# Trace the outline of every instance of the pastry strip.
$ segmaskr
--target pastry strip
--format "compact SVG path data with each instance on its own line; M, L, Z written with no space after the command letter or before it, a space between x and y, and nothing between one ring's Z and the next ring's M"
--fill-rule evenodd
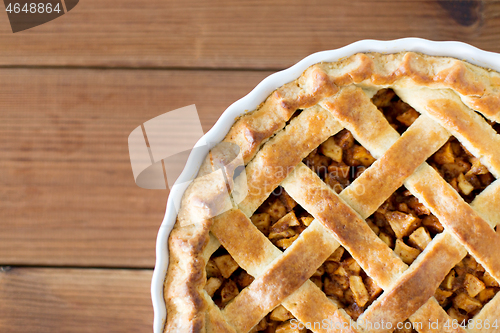
M411 316L409 318L416 328L418 332L423 333L465 333L468 332L459 325L454 329L451 324L452 320L444 310L439 304L433 296L429 301ZM447 323L450 324L446 327L444 327Z
M271 263L261 275L256 275L256 279L228 304L222 312L227 321L235 327L237 332L246 332L256 325L263 317L306 282L339 245L328 233L323 232L322 226L317 222L311 224L283 254ZM238 261L241 257L234 258Z
M334 118L350 131L354 137L361 143L360 139L363 138L363 146L370 151L373 157L378 158L382 156L386 150L394 144L399 139L399 135L391 126L387 127L388 123L384 116L371 101L362 89L355 86L348 86L340 90L338 94L332 97L325 99L319 104L324 108L333 114Z
M282 252L271 243L252 223L240 210L235 209L225 213L214 219L214 224L211 230L214 235L219 238L222 244L239 264L244 269L253 276L258 276L265 273L267 267L281 256ZM314 283L307 281L282 303L297 319L304 323L313 323L325 319L334 325L356 327L343 310L339 310ZM324 228L318 221L314 221L302 234L316 235L320 233L327 243L325 249L329 252L327 258L338 247L338 243ZM329 327L312 330L318 332L337 332ZM320 307L322 311L317 311L316 306ZM288 251L295 251L291 247ZM357 332L354 330L345 332ZM308 235L307 239L312 238Z
M295 118L291 120L289 125L266 143L245 169L248 187L248 193L244 200L239 204L239 208L248 216L251 216L254 212L265 200L270 194L293 169L297 164L324 141L342 129L341 125L332 118L328 112L319 107L314 107L304 110Z
M331 301L326 297L322 290L317 287L314 283L308 280L294 293L281 304L291 312L301 315L295 317L303 323L310 323L312 331L316 333L338 332L349 333L361 332L356 323L352 321L345 311L339 308ZM321 323L321 325L314 326L314 323Z
M448 233L443 233L436 236L433 240L405 272L393 287L382 294L358 319L358 324L371 332L377 333L388 332L392 332L398 323L404 322L408 318L432 297L442 281L453 267L468 254ZM376 323L386 323L385 327L377 328L373 325Z
M292 173L281 184L290 196L314 217L322 223L346 249L359 264L368 275L375 279L381 288L386 289L400 276L407 267L394 253L372 230L365 221L310 169L302 163L299 163ZM366 251L367 246L371 251Z
M403 184L404 180L414 172L416 168L441 147L448 140L449 136L448 132L440 126L425 116L420 116L387 151L366 170L349 186L342 191L339 196L349 205L357 211L363 218L367 218L381 205ZM402 156L405 156L405 163L401 163Z
M307 69L303 76L296 80L284 85L273 92L257 110L251 113L244 115L236 121L223 141L235 143L241 147L243 159L246 164L254 157L258 149L272 136L277 132L285 127L286 123L297 109L302 109L311 107L317 104L319 100L327 96L330 96L337 92L338 88L331 84L327 75L322 71L312 67Z
M419 167L416 172L405 181L405 185L418 199L422 203L431 210L445 228L460 241L460 242L477 261L498 281L500 280L500 234L495 233L491 226L478 215L442 177L431 167L425 163Z
M481 311L473 319L474 323L474 327L469 328L468 332L475 333L500 333L500 293L497 293L497 295L485 305ZM489 324L489 329L485 324L487 320ZM483 323L480 328L478 323ZM492 327L496 324L497 327Z
M254 226L252 222L238 209L233 209L215 218L211 231L215 235L222 245L246 272L255 277L265 272L265 268L282 255L282 253L278 248L274 246L268 238Z
M400 98L411 105L419 112L427 115L442 126L448 130L475 156L479 158L482 164L486 166L489 170L496 178L500 178L500 136L482 117L462 103L459 97L450 91L435 91L426 88L416 89L397 89L396 92Z
M471 207L486 221L493 227L494 227L500 224L500 207L498 203L500 202L500 180L497 180L485 189L478 195L476 197L471 204Z

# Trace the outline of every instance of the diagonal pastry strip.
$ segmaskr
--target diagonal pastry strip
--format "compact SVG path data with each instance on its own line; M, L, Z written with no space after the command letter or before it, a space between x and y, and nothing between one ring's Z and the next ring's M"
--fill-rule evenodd
M228 304L222 312L227 320L236 327L237 332L247 332L254 326L268 313L307 281L335 249L339 245L323 232L321 227L310 225L284 254L270 264L262 275L258 275L255 280Z
M450 91L436 91L426 88L421 88L417 90L413 89L397 89L395 90L399 97L411 105L419 112L428 116L445 128L457 138L473 155L477 156L493 175L498 179L500 176L500 135L478 114L462 103L459 97Z
M354 333L362 331L356 323L350 319L344 309L340 309L331 301L326 297L322 290L317 287L314 283L309 280L294 293L285 300L282 305L291 312L300 314L300 317L295 317L305 323L328 323L328 326L323 325L320 327L312 327L312 331L316 333L338 332L347 333Z
M252 113L243 115L233 126L223 141L235 143L240 146L243 152L243 157L246 164L254 157L260 147L271 137L277 132L284 128L286 123L298 109L305 109L315 106L322 98L333 95L339 89L331 83L325 72L312 68L306 70L307 75L300 78L300 85L294 81L286 84L276 90Z
M372 333L392 332L392 329L372 327L369 323L390 323L392 328L409 317L432 297L442 281L457 262L461 261L467 253L448 233L443 233L436 236L434 241L432 241L397 282L394 286L382 294L358 319L358 323L366 328L369 327ZM391 314L389 317L387 313Z
M440 333L444 332L449 333L467 333L466 329L457 324L455 328L452 324L445 328L446 323L452 323L451 319L434 297L432 297L417 311L408 318L415 326L419 326L418 333Z
M210 232L218 239L221 244L231 255L245 271L254 277L265 273L265 268L282 255L282 252L261 232L260 232L246 215L238 209L234 209L214 218L213 225ZM244 254L240 253L241 248L245 250Z
M493 323L500 318L500 294L497 293L497 295L485 305L481 312L474 317L474 321L484 323L488 321ZM476 327L469 328L469 333L487 333L496 332L491 330L491 325L489 330L484 324L481 328L477 324ZM497 331L498 333L498 328Z
M352 134L363 146L369 150L373 157L378 158L382 156L399 138L399 134L390 126L385 118L362 89L355 86L348 86L341 89L338 94L332 97L326 98L320 102L320 105L331 113L343 126L349 130ZM362 137L364 142L359 141Z
M326 111L316 105L315 107L303 110L297 117L291 120L289 125L266 143L251 162L246 167L246 174L248 185L248 195L238 206L247 216L251 216L254 212L289 173L304 158L314 149L329 137L335 134L342 129L339 123L332 118Z
M207 304L207 312L205 318L205 324L206 332L211 333L211 332L224 333L236 333L236 329L227 322L218 306L217 306L209 295L203 290L204 297Z
M425 206L429 208L434 215L438 217L443 226L456 238L497 281L500 281L500 250L500 234L496 233L489 224L480 217L440 175L431 167L428 164L424 164L410 177L405 181L405 185Z
M364 218L369 217L379 207L403 184L404 180L414 172L417 168L422 163L442 146L449 139L449 133L440 126L425 116L420 116L387 151L366 170L349 186L342 191L339 196ZM405 163L400 162L401 156L405 156Z
M320 322L325 319L342 327L357 327L349 319L345 312L337 308L315 284L307 280L314 272L339 245L329 233L323 231L321 224L315 221L309 226L284 254L273 245L252 223L241 211L235 209L215 218L212 232L240 265L244 269L250 274L256 277L255 281L238 295L222 312L225 319L233 325L237 332L245 332L255 325L271 310L280 303L302 322ZM283 279L280 272L288 277L297 276L295 283L282 284ZM279 288L278 292L262 288L262 284L266 283ZM307 305L312 301L321 306L322 311L315 310ZM322 328L314 332L332 332L328 329ZM303 260L307 260L307 265L301 264ZM357 332L353 330L348 332Z
M494 228L496 226L500 224L500 208L497 203L500 202L500 180L497 180L484 190L472 201L471 206L478 214Z

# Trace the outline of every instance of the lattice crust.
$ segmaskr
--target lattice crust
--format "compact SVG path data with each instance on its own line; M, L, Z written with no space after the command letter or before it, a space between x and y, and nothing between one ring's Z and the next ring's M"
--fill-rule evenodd
M454 59L429 56L409 52L389 55L375 54L357 54L340 62L317 64L307 69L301 77L273 92L259 108L236 121L224 141L239 144L246 168L249 195L237 206L228 198L223 176L216 166L224 163L229 154L214 154L204 162L199 175L209 175L195 179L184 195L177 223L169 239L170 261L164 290L168 313L165 332L249 332L271 311L281 305L302 323L321 323L326 320L331 325L310 327L313 332L393 332L388 326L409 320L415 324L418 332L496 332L490 329L448 329L443 325L451 318L439 303L452 273L471 258L478 262L474 273L493 284L500 282L500 234L493 229L499 224L500 179L489 185L468 204L454 188L465 193L468 188L448 183L426 160L437 152L443 153L451 136L455 137L465 149L477 158L477 167L485 167L497 179L500 174L500 137L491 126L491 121L500 122L500 74ZM424 210L436 217L442 232L426 240L417 259L405 262L379 235L370 217L402 186L406 188ZM368 276L385 291L355 321L317 286L311 277L339 246L344 247ZM344 128L377 160L367 162L367 168L344 189L333 189L302 161L321 144ZM249 219L279 185L314 219L282 253ZM206 283L205 267L211 256L221 245L241 268L254 279L220 310L204 288ZM391 126L391 116L381 113L371 98L381 88L391 88L413 109L399 120L409 126ZM500 317L500 294L496 294L473 318L493 321ZM482 285L468 275L469 283L457 289L473 295ZM385 322L384 329L368 325ZM438 327L429 327L428 322L439 322ZM289 327L282 332L292 332Z

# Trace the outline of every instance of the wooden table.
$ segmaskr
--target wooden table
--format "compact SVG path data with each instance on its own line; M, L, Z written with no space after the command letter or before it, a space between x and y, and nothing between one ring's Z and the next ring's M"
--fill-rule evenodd
M168 191L140 189L134 183L128 155L127 139L130 132L141 123L165 112L194 103L198 107L204 131L208 130L227 106L250 91L258 82L273 72L290 66L313 52L340 47L360 39L391 39L414 36L437 40L460 40L489 51L500 52L500 1L476 1L457 7L456 3L431 1L254 1L250 2L171 0L134 1L130 0L82 0L71 12L51 22L24 32L12 33L5 14L0 15L0 265L0 332L151 332L153 316L149 289L155 258L155 240L164 212Z

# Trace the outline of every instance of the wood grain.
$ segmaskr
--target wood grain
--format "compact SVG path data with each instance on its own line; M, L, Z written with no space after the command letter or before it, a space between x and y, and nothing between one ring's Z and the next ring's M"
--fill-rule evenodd
M157 232L164 214L168 191L141 189L135 185L129 159L127 138L131 131L145 121L171 110L193 103L197 105L203 127L206 132L227 106L247 93L270 72L226 71L93 70L63 69L0 69L0 265L19 265L113 267L153 267L155 259L155 244Z
M293 1L289 0L240 2L225 0L154 0L139 2L132 0L86 0L80 2L71 12L51 22L13 35L6 20L0 24L0 66L105 66L189 68L242 68L279 69L287 67L313 52L341 47L360 39L377 39L386 40L404 37L419 37L437 40L459 40L489 51L500 52L498 37L500 30L500 1L477 1L478 5L466 6L442 5L447 0L393 1L343 1L339 0Z
M13 268L9 270L0 270L0 331L12 333L39 332L37 333L78 332L101 333L118 332L152 332L153 314L149 290L152 270L53 269L35 268Z

